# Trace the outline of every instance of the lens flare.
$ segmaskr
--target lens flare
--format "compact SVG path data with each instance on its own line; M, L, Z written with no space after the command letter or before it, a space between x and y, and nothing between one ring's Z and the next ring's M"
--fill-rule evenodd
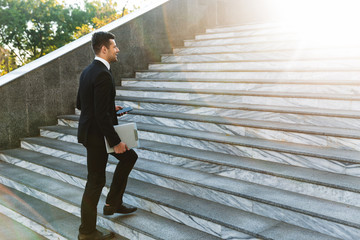
M274 0L272 7L280 19L283 27L293 32L303 41L310 44L318 43L324 46L349 45L360 45L360 32L358 28L358 24L360 20L360 14L358 14L360 9L360 1L356 0L300 0Z

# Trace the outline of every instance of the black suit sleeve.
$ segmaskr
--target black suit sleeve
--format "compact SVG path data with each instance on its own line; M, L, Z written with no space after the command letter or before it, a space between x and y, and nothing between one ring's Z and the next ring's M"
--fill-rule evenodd
M80 110L81 110L81 106L80 95L80 88L79 86L77 97L76 108Z
M108 73L104 72L104 73L99 74L94 83L94 105L95 117L98 125L101 131L106 138L111 148L112 147L120 143L120 139L113 126L112 115L109 114L115 110L110 108L114 105L110 103L112 103L113 99L111 99L113 89L113 85L111 77Z

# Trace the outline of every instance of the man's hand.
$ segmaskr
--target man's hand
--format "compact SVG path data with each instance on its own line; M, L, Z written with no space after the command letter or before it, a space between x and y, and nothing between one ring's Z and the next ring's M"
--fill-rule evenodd
M125 152L125 151L129 150L128 146L124 143L122 142L121 141L118 145L114 146L114 150L116 154L120 154Z
M120 106L116 106L115 108L116 112L124 108ZM127 113L128 112L123 112L125 113L118 114L116 115L121 116Z

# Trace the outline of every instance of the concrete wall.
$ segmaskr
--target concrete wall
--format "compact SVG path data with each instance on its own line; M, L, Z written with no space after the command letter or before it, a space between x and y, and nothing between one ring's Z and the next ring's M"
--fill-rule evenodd
M196 33L205 31L206 26L215 26L217 20L208 12L216 12L216 0L172 0L165 4L160 8L155 9L150 12L135 19L127 24L121 26L112 32L117 36L116 40L117 44L120 47L119 62L112 65L114 74L119 82L121 77L130 77L134 76L135 71L141 69L147 69L148 62L160 62L160 54L165 53L171 53L174 46L183 46L183 39L192 39Z
M38 126L55 125L59 114L74 114L75 102L79 77L82 71L92 60L94 56L91 50L90 36L86 36L21 68L0 78L0 149L5 149L18 147L21 138L39 135ZM121 50L119 57L119 62L113 64L112 68L118 84L122 77L134 76L135 70L146 69L149 62L160 61L160 53L170 53L172 48L182 44L181 40L193 38L195 33L202 32L206 27L216 25L216 19L212 13L216 12L216 0L170 0L170 1L133 19L129 15L105 27L104 30L113 32L116 36L116 41Z

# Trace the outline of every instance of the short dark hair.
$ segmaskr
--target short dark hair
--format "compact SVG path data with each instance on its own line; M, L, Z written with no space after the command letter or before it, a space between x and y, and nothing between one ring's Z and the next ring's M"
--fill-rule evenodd
M110 39L115 39L115 35L109 32L99 31L101 32L95 32L92 36L92 45L94 53L97 54L99 53L102 47L102 46L106 46L108 49L110 46Z

